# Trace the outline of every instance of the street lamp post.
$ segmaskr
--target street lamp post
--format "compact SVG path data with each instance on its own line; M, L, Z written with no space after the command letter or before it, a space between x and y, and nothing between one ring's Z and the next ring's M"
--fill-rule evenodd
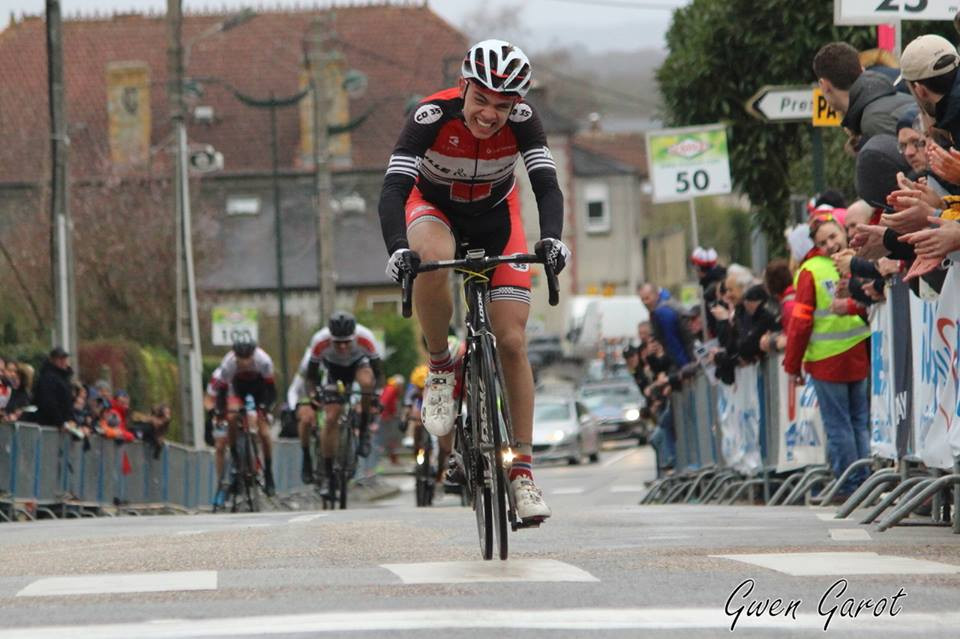
M183 428L192 425L190 441L197 448L203 443L203 416L201 375L202 363L195 276L192 245L192 234L188 164L188 146L184 94L184 71L191 46L205 37L231 29L255 17L255 12L245 10L214 25L193 39L184 47L182 40L182 11L181 0L167 0L167 14L169 25L169 39L168 62L170 70L168 88L175 141L175 192L177 307L177 345L181 414Z

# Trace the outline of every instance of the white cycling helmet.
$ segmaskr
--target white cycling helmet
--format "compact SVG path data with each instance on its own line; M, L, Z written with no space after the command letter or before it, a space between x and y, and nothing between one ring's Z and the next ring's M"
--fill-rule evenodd
M489 39L480 42L472 46L467 53L462 64L461 74L464 79L477 81L486 88L499 93L512 94L524 97L531 86L531 71L529 59L519 48L503 40Z

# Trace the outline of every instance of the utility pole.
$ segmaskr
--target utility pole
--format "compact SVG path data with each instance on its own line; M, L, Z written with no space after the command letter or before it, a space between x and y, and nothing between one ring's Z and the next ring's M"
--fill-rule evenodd
M189 179L187 160L187 136L183 95L184 81L184 50L182 42L182 13L181 0L167 0L168 38L168 93L175 139L175 201L177 305L177 346L181 415L181 427L195 448L203 445L203 414L201 382L202 361L200 347L199 326L193 258Z
M50 249L52 289L54 296L56 326L52 342L76 357L77 336L72 237L73 226L68 207L67 155L69 146L64 99L63 46L62 21L59 0L46 0L46 24L49 108L51 135L51 226Z
M333 264L333 213L331 208L332 184L329 163L329 147L328 116L331 104L330 91L328 84L328 65L339 60L339 52L329 50L329 44L335 34L333 27L335 16L331 10L313 21L312 43L308 55L308 60L313 98L313 134L312 145L314 169L314 199L316 215L317 245L317 273L319 292L319 317L322 326L335 308L335 276Z

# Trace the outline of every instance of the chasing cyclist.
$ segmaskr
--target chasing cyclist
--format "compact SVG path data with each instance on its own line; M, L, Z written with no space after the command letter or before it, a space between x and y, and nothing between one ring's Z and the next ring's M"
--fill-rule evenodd
M268 416L277 398L273 362L269 355L253 341L236 341L212 375L206 391L215 406L215 414L221 424L227 416L228 396L237 397L241 401L248 395L252 396L257 408L257 425L264 461L265 491L268 497L276 494L272 470L272 460ZM237 419L226 419L227 429L226 437L222 437L222 427L216 429L215 443L216 449L215 459L217 476L222 478L225 444L229 442L232 457L236 458L235 444Z
M358 454L365 458L370 452L370 439L367 427L370 417L371 395L375 388L382 384L382 351L371 331L358 323L350 313L339 311L332 313L327 326L314 334L301 360L298 374L303 381L301 394L297 406L298 431L303 455L301 478L304 483L313 483L314 471L310 451L310 435L317 422L316 410L320 407L315 400L316 388L323 384L325 389L335 391L338 380L349 390L356 380L364 394L361 397L360 433L358 443ZM321 435L321 450L322 460L318 460L318 472L330 487L333 474L333 461L339 441L339 422L342 406L340 401L323 402L325 415L323 431ZM321 380L321 367L325 370L325 380Z
M523 99L531 84L530 62L520 49L502 40L485 40L471 47L463 60L459 85L425 98L408 118L388 164L379 205L380 222L389 255L386 273L398 282L422 261L453 259L457 244L468 242L472 248L483 248L488 256L527 252L513 167L522 156L539 209L540 237L534 248L559 273L571 255L561 240L564 201L541 122L535 110ZM534 383L526 353L525 328L529 313L531 276L527 265L501 265L493 271L489 292L491 321L503 367L510 410L518 449L509 474L520 519L544 519L551 513L532 477L532 422ZM425 385L422 418L426 430L439 437L451 432L456 418L455 384L459 362L447 345L447 330L452 314L452 301L447 270L420 274L413 297L419 322L428 346L430 371Z

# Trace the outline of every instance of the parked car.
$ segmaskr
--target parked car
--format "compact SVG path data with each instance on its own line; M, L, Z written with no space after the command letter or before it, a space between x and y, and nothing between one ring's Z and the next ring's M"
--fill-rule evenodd
M631 378L617 378L583 384L578 392L577 398L599 421L600 433L604 439L637 439L640 444L646 443L648 435L648 425L641 416L645 401L636 384Z
M536 368L547 366L563 360L564 355L562 341L560 335L551 335L545 334L543 335L528 336L527 341L527 352L528 358L532 366Z
M533 441L533 454L537 462L551 460L565 460L570 464L579 464L585 456L592 462L599 462L600 436L597 419L582 404L569 397L541 395L535 398L534 408Z

